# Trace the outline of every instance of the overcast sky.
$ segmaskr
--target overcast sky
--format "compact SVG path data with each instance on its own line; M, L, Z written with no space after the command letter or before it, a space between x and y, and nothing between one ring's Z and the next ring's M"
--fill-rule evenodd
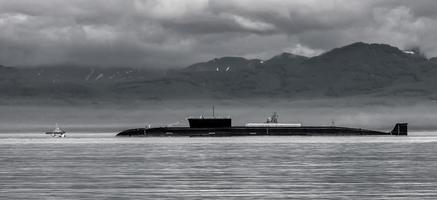
M284 51L307 56L313 56L330 49L358 41L384 43L404 48L418 46L429 56L437 56L437 0L241 0L81 0L0 0L0 65L40 65L62 63L72 63L82 65L158 67L180 67L196 62L229 55L253 58L267 58Z

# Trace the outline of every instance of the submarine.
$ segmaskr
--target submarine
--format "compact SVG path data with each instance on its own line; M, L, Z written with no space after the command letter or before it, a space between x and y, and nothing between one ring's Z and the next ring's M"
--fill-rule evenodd
M306 126L296 123L278 123L278 115L274 112L273 115L267 119L266 123L248 123L242 126L232 126L232 119L229 117L205 117L188 117L189 127L174 127L170 126L164 127L157 127L139 128L125 130L115 135L119 137L221 137L244 136L408 136L408 123L397 123L392 131L386 132L363 129L359 128L339 127L334 125L326 126Z

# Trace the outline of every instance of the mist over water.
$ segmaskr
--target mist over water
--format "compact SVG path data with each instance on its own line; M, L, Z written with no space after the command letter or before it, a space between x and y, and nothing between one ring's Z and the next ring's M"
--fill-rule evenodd
M249 122L263 122L274 112L278 113L280 122L302 123L304 125L330 125L334 122L336 126L346 126L387 131L391 130L396 122L409 122L409 128L414 131L431 130L437 130L437 107L434 102L395 102L391 100L376 99L341 98L339 99L301 100L288 101L279 99L229 100L191 100L155 101L93 104L70 104L52 105L44 104L36 106L31 104L21 105L0 105L0 133L15 132L34 132L52 130L56 123L68 131L91 132L118 132L130 128L144 127L150 124L152 126L187 126L186 118L190 116L212 116L212 106L215 106L215 116L232 116L233 125L243 125Z

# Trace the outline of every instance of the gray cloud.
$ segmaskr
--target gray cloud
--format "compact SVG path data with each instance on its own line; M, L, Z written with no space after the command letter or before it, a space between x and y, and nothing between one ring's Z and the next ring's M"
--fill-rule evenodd
M6 65L38 65L62 63L74 63L84 65L156 67L180 67L202 60L229 55L267 58L283 51L313 56L330 49L357 41L386 43L403 48L418 46L424 50L428 56L437 56L437 13L437 0L419 0L415 1L399 0L274 0L264 1L242 0L108 0L0 0L0 63Z

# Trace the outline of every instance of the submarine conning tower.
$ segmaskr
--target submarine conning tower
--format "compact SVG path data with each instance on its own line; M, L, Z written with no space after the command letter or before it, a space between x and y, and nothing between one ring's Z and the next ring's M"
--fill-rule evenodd
M192 117L188 118L188 120L190 128L230 128L232 125L232 121L230 117L205 117L201 116L200 118L194 118Z

